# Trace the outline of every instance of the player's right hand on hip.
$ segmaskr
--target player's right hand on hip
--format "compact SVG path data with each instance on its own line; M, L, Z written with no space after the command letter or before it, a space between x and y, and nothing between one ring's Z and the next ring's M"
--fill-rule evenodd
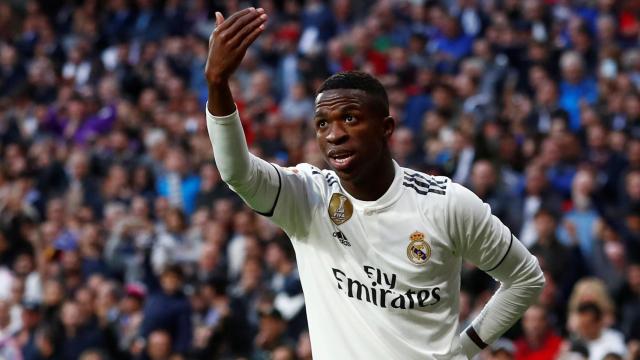
M225 20L223 16L220 12L215 12L216 22L216 26L209 39L209 51L207 61L205 68L205 74L207 81L210 86L228 81L229 78L237 68L245 55L247 49L255 40L264 29L267 16L262 8L256 9L252 7L236 12Z

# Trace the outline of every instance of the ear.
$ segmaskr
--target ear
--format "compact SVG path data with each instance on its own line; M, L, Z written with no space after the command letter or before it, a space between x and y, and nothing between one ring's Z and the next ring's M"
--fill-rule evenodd
M383 119L382 125L384 135L387 141L390 139L395 129L396 125L395 119L390 116L388 116Z

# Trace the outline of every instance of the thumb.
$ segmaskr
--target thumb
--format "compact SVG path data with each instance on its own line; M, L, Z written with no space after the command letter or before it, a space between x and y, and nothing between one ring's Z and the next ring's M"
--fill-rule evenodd
M215 14L216 22L216 26L220 26L223 23L224 19L223 15L219 12L216 12Z

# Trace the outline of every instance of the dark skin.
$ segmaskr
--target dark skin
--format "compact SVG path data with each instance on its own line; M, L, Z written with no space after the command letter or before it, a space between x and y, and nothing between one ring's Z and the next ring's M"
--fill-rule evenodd
M349 89L333 89L319 94L316 100L316 110L314 120L317 141L325 160L334 170L340 179L342 185L351 195L360 200L371 201L379 199L386 191L393 181L395 172L389 147L387 143L395 128L395 123L392 117L381 115L380 106L376 99L361 90ZM336 155L349 156L353 159L346 166L335 166L332 160Z
M393 181L395 171L388 143L395 128L395 123L392 117L388 116L388 106L382 100L356 89L332 89L319 94L316 100L316 111L314 119L317 140L326 162L336 173L346 191L359 200L372 201L379 199L388 189ZM238 67L248 48L263 31L267 16L262 9L247 8L236 13L225 20L221 13L216 13L216 29L210 37L209 50L205 73L209 88L208 109L213 116L224 116L235 112L235 105L229 86L229 79Z

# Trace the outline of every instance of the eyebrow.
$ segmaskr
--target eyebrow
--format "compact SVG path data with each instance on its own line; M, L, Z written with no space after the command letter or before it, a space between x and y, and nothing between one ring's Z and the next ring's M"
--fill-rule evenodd
M348 104L346 105L341 107L333 111L352 111L354 110L361 111L361 106L357 104ZM313 116L319 116L326 115L326 113L331 111L329 111L325 110L318 107L316 107L315 115Z

